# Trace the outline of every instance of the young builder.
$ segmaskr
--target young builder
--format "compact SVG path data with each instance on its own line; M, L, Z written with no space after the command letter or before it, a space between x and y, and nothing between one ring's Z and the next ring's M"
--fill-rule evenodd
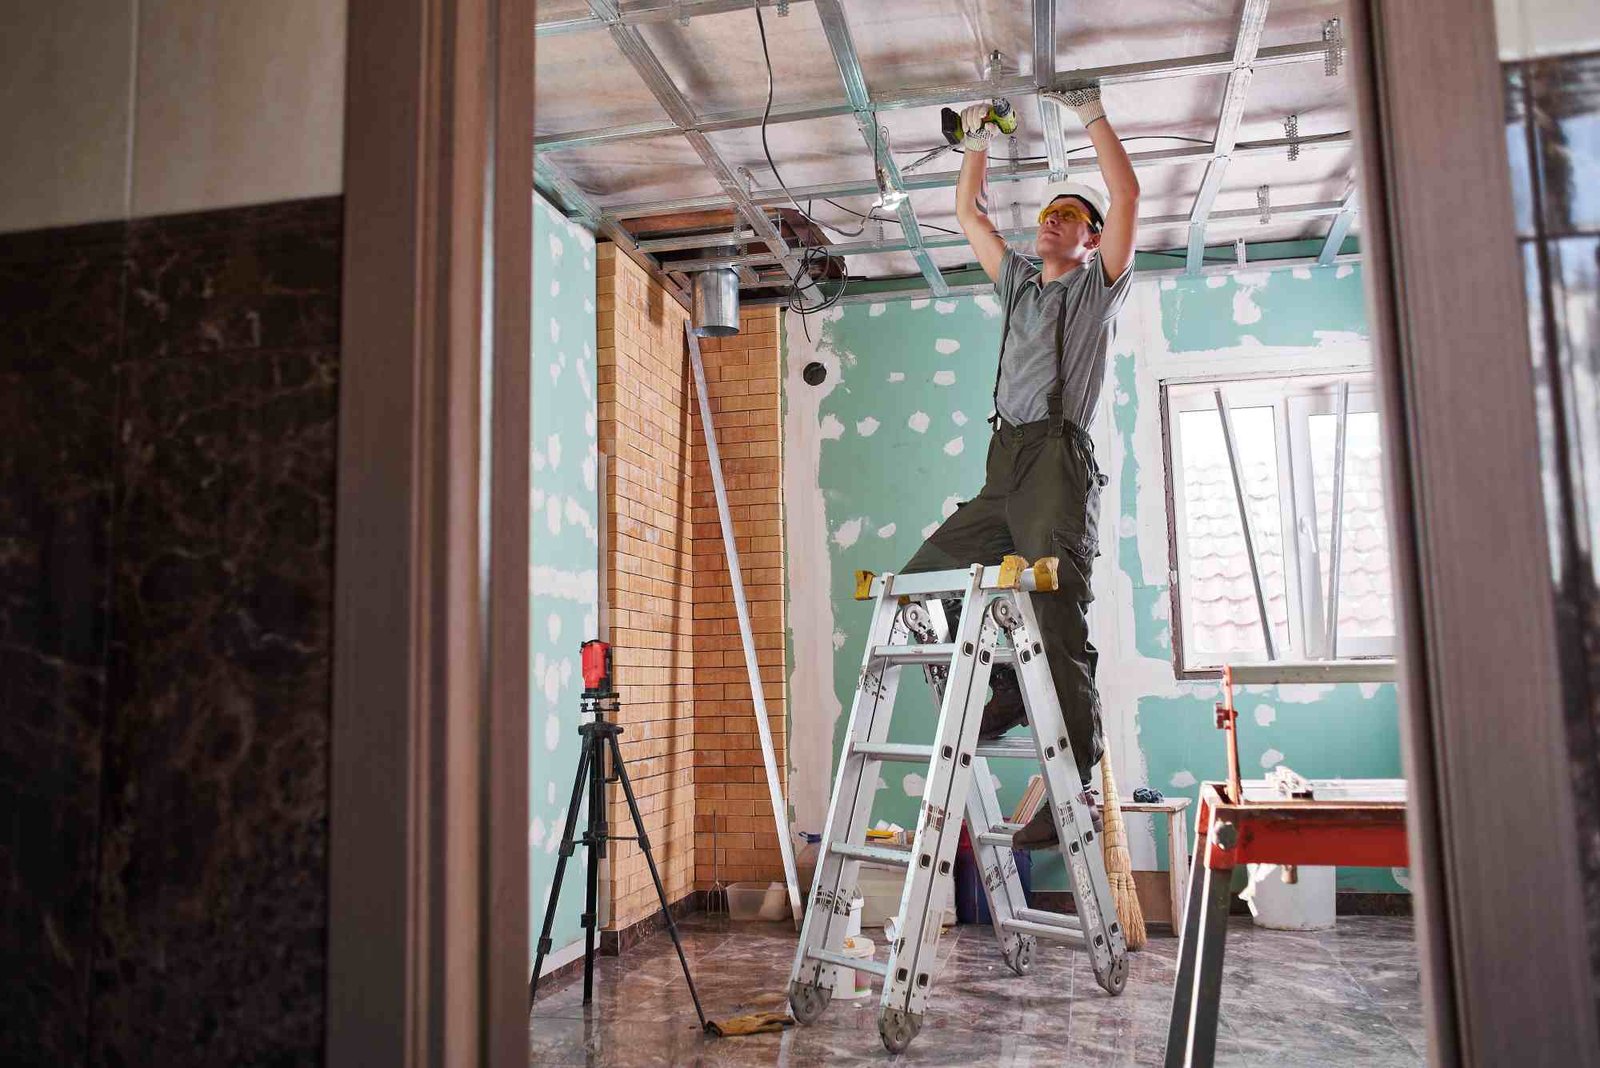
M985 482L978 496L960 506L924 543L903 570L907 573L999 563L1005 554L1059 557L1061 586L1058 592L1033 598L1042 640L1085 792L1104 748L1095 678L1097 653L1087 634L1092 561L1097 555L1100 494L1106 480L1096 464L1087 428L1099 399L1113 323L1130 289L1140 190L1131 163L1105 115L1098 86L1054 95L1086 126L1110 198L1081 183L1055 182L1047 186L1038 218L1037 265L1010 248L988 216L987 143L997 133L986 101L962 112L964 156L956 192L958 220L980 264L993 281L1004 312ZM990 740L1026 720L1015 672L1006 664L995 668L980 735ZM1054 847L1057 837L1048 806L1013 838L1018 848Z

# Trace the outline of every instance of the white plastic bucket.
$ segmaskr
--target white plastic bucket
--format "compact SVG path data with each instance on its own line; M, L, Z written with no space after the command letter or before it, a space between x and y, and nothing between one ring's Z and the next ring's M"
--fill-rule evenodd
M1311 931L1332 929L1336 921L1336 899L1335 868L1330 866L1298 866L1297 881L1291 884L1282 881L1282 866L1273 864L1249 864L1249 884L1240 896L1250 907L1255 925L1274 930Z
M872 992L869 982L871 973L837 966L829 966L823 970L832 974L833 997L840 999L851 1000L870 996ZM871 960L875 952L875 942L858 934L847 938L842 954L853 959Z

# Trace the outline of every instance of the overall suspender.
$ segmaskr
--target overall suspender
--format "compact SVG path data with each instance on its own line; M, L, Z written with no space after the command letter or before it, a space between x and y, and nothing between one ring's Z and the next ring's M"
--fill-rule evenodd
M1048 433L1052 436L1061 436L1064 432L1062 362L1064 351L1065 308L1066 297L1063 291L1058 312L1054 356L1055 384L1047 396L1047 415L1050 421ZM1004 310L1001 342L992 397L993 401L993 411L988 421L992 429L997 431L1001 420L998 410L998 390L1003 372L1005 349L1009 336L1009 327L1013 312L1021 296L1025 281L1015 286ZM1040 289L1042 295L1044 290L1041 282Z

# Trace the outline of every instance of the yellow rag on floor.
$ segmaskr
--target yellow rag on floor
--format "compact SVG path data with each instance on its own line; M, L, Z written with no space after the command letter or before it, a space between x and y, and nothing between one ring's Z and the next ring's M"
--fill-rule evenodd
M708 1028L712 1034L718 1037L726 1037L779 1032L795 1023L794 1019L786 1013L778 1012L760 1012L730 1018L721 1022L715 1021L708 1022Z

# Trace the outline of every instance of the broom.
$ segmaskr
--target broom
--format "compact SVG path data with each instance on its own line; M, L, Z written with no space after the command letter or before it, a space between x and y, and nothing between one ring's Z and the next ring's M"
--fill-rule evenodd
M1109 751L1102 755L1101 766L1104 806L1103 857L1118 917L1123 929L1127 946L1131 950L1143 949L1147 941L1147 933L1132 875L1131 860L1119 798L1113 774Z

